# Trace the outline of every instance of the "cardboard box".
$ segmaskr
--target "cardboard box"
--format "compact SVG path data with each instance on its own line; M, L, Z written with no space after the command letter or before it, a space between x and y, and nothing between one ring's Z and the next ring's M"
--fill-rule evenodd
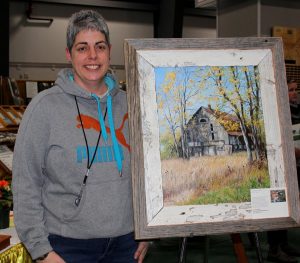
M296 44L298 36L298 29L296 28L287 27L275 26L272 30L272 36L277 37L282 37L283 40L285 44Z
M278 26L274 26L272 29L272 36L277 37L281 37L283 41L284 47L284 57L286 61L287 64L291 64L300 65L300 28L286 27Z

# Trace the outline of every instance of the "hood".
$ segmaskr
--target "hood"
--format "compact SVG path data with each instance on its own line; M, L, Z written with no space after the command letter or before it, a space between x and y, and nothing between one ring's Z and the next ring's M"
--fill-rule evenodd
M92 99L92 93L86 90L81 87L75 82L73 80L73 76L74 74L72 69L70 68L65 68L67 69L62 69L58 74L58 76L54 84L61 88L64 92L71 95L88 99ZM117 85L115 84L116 85L112 85L109 92L111 96L113 96L117 93L119 89ZM116 79L112 74L108 73L109 78L116 83L118 83ZM107 96L102 97L104 98L99 98L101 102L106 102L107 98Z

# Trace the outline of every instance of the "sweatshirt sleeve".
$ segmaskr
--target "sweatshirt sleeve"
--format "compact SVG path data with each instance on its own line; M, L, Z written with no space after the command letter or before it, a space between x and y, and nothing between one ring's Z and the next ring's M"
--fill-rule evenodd
M17 233L21 241L26 247L33 259L34 259L52 250L51 246L48 240L48 232L45 226L44 211L42 203L42 190L44 182L44 162L50 131L50 125L48 116L47 105L45 98L37 95L37 99L32 101L28 107L23 117L21 124L19 128L14 150L13 165L12 187L13 193L14 219Z

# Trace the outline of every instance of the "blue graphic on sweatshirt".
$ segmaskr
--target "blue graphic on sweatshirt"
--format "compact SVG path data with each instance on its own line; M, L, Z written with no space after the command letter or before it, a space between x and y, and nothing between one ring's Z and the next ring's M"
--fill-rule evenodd
M94 163L99 163L114 162L115 158L112 144L107 146L101 146L97 147L97 151L95 156ZM77 163L82 163L87 161L87 151L86 146L77 146ZM89 150L90 162L96 148L96 146L92 147L89 147ZM121 156L121 159L124 160L123 148L119 145L118 144Z

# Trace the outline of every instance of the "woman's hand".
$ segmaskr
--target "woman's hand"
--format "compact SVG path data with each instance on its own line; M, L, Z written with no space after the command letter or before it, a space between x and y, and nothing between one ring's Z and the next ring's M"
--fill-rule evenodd
M40 263L66 263L58 254L53 251L52 250L44 260L38 260L35 262Z
M135 259L139 262L137 263L142 263L144 259L148 249L149 245L149 243L147 242L139 242L138 248L137 249L134 255L134 259Z

